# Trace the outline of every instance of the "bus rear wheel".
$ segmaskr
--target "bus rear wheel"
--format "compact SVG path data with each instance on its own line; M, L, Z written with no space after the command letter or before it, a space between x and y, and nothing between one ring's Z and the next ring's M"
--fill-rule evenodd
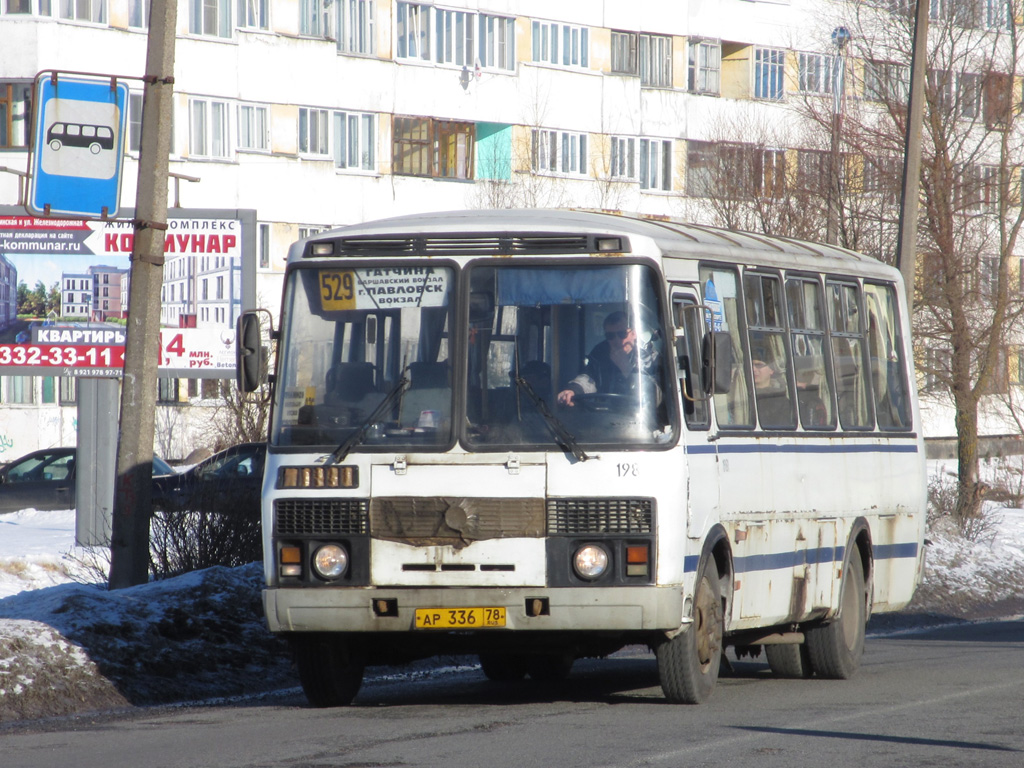
M673 703L699 704L709 698L717 682L723 649L724 621L720 583L714 562L709 560L701 570L694 596L692 622L684 632L659 644L655 650L660 683L667 700Z
M809 629L805 633L807 649L812 671L820 677L830 679L847 679L855 673L859 666L864 649L867 605L864 570L858 551L854 548L844 568L841 590L841 608L839 618L826 625Z
M328 636L295 637L291 640L293 656L297 666L301 685L308 700L312 706L320 708L348 706L361 688L365 667L349 643L342 639Z
M806 679L811 677L813 673L806 644L772 644L765 646L765 652L770 669L776 677L791 679Z
M528 660L525 655L506 653L481 653L479 659L482 670L489 680L497 682L511 682L524 679L529 669Z

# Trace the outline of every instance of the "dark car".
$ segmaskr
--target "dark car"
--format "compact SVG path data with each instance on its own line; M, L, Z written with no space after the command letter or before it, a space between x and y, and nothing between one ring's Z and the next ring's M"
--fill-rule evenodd
M264 467L266 456L266 442L238 444L219 452L177 475L154 479L154 506L167 511L189 511L251 515L255 520L259 519Z
M9 463L0 472L0 513L12 512L29 508L40 510L53 510L74 509L76 505L75 476L76 447L60 447L32 452ZM174 475L174 471L163 459L153 456L154 494L157 488L156 481L162 477Z

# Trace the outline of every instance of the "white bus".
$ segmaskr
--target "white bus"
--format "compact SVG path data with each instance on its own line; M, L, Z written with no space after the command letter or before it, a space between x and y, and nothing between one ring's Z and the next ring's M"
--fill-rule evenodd
M263 503L264 605L270 629L290 639L304 692L314 706L348 705L357 694L367 665L391 664L441 654L477 654L489 679L562 679L577 658L607 655L631 643L650 646L667 700L696 704L711 695L726 645L742 655L765 652L772 671L781 676L847 678L859 667L870 611L892 611L907 605L922 574L926 481L906 306L899 272L875 260L831 246L614 214L563 210L475 211L400 217L321 233L291 246L278 337ZM258 314L239 320L239 382L251 392L262 377Z

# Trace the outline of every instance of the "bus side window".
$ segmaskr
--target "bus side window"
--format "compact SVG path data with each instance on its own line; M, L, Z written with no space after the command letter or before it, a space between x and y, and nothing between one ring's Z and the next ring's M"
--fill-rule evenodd
M744 275L744 293L746 302L751 361L756 403L760 425L766 429L794 429L796 425L790 357L786 342L785 321L783 314L781 283L779 277L747 271Z
M732 341L733 360L730 374L732 382L728 393L715 395L713 399L717 423L724 428L754 428L751 387L747 372L748 368L745 349L743 319L738 276L734 269L706 266L701 266L700 271L703 303L708 309L711 330L727 332Z
M680 387L683 393L683 409L687 426L691 429L707 429L709 425L709 412L707 396L703 389L701 381L702 342L703 334L697 304L691 296L676 296L673 305L673 315L676 329L683 334L681 339L677 336L677 354L679 358Z
M840 423L844 429L871 429L873 425L872 406L869 385L859 286L855 283L829 281L828 288L830 319L831 345L836 377L836 388Z
M836 413L833 391L832 373L826 342L826 326L821 284L813 278L787 278L786 287L794 370L797 390L797 400L801 424L805 430L830 430L836 428Z
M890 430L909 430L911 420L908 404L906 369L895 294L893 286L889 285L865 284L868 315L868 347L871 377L875 396L876 418L880 428Z

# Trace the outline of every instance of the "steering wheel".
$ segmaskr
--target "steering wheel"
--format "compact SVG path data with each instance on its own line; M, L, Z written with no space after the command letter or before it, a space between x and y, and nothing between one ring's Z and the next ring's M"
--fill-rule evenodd
M630 395L617 393L597 392L596 393L578 394L574 395L574 403L587 411L600 412L628 412L636 410L636 398Z

